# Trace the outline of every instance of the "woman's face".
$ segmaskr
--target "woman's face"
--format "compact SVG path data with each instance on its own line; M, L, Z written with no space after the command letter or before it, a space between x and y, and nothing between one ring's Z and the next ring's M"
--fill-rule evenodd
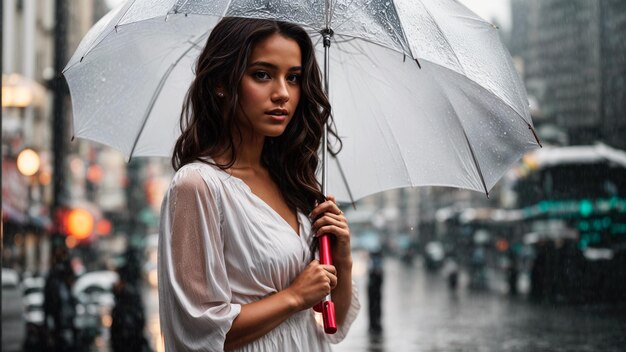
M301 51L297 41L278 34L274 34L257 43L254 47L248 60L248 65L239 86L240 105L237 110L237 122L244 133L251 136L274 137L281 135L292 118L300 100L302 66Z

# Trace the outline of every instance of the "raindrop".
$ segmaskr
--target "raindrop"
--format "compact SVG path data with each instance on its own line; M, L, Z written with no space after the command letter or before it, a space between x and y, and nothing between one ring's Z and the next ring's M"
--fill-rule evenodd
M507 135L507 132L505 130L504 135Z
M101 80L101 82L106 82L106 78L104 77L102 77Z

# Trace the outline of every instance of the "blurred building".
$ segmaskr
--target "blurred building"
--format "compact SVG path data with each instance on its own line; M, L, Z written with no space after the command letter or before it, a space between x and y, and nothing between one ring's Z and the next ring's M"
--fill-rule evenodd
M606 136L607 143L626 150L626 38L626 1L620 0L603 0L601 10L601 27L602 79L602 112L603 116L602 135Z
M52 202L53 154L52 145L52 79L56 76L54 62L55 9L58 3L54 1L20 0L2 0L2 9L2 179L3 266L12 266L21 271L45 273L48 267L49 237L53 223L50 209ZM65 187L70 203L85 204L87 209L95 215L102 213L97 204L97 198L90 197L89 183L93 180L107 179L90 169L90 160L99 160L99 153L79 142L70 143L67 151L68 171ZM64 10L67 14L67 51L64 56L69 57L87 31L108 9L104 0L87 0L79 2L66 1ZM38 157L39 166L33 175L26 176L18 170L17 157L26 148L34 150ZM71 124L71 110L66 108L68 136ZM122 171L124 171L124 160L119 158ZM118 181L116 185L118 189L123 187L123 182ZM69 95L66 99L66 107L70 106Z
M622 149L626 148L626 95L626 46L623 39L626 35L626 2L617 0L511 0L513 18L510 52L523 60L523 74L529 95L536 98L542 113L549 122L566 130L571 144L589 144L599 140Z

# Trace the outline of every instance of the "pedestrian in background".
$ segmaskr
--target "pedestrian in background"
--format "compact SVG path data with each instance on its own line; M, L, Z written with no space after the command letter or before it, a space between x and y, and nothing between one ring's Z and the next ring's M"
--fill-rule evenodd
M45 282L44 291L44 323L50 345L48 351L71 352L77 350L77 330L74 323L76 315L76 306L77 302L72 293L72 287L76 279L76 277L71 265L68 251L64 244L57 244L53 252L52 260L53 262Z
M113 352L149 352L151 349L144 334L145 322L145 313L138 280L138 270L132 262L126 262L123 266L118 269L119 279L114 286L113 290L115 298L115 305L111 313L112 322L110 330L111 342L111 348Z
M368 302L369 324L369 331L372 333L378 333L382 332L382 289L384 277L384 258L382 249L380 249L369 252L368 279Z
M351 278L350 231L345 217L332 196L325 198L315 175L319 162L318 152L324 128L330 117L330 105L321 87L321 76L309 34L299 26L277 21L225 17L213 30L197 62L195 78L187 94L181 117L182 134L174 147L173 166L177 171L163 202L159 243L159 300L161 325L166 351L330 351L329 343L342 340L360 308ZM327 336L317 323L311 308L331 292L336 309L338 333ZM312 246L323 232L334 236L332 252L334 265L321 265L313 256Z

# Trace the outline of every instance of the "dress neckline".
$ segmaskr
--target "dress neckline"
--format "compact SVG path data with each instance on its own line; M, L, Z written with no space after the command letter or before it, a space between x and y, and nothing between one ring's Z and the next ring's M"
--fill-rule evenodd
M288 221L284 218L272 207L264 200L252 191L251 187L242 179L229 173L215 165L211 164L206 164L227 177L227 179L231 179L242 186L247 193L259 203L268 210L288 228L298 237L301 237L302 233L302 222L300 218L301 212L296 207L296 215L297 227L298 231L295 230ZM206 160L210 162L214 162L213 158L206 158Z

